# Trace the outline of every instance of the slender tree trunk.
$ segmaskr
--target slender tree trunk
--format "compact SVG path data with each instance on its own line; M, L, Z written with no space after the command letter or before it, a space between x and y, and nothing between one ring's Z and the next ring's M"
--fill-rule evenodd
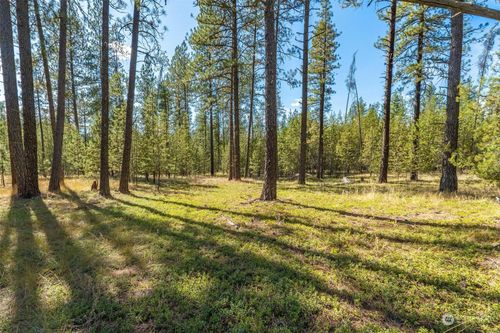
M102 15L101 64L100 72L101 78L101 132L100 155L100 177L99 190L101 196L110 197L109 172L109 92L109 0L103 0Z
M25 178L26 170L20 119L19 111L16 70L15 63L12 24L10 12L10 0L0 0L0 48L5 100L8 133L12 182L13 189L17 191L20 196L25 196L26 192L25 185Z
M119 190L122 193L129 193L129 189L128 184L130 176L130 163L132 143L132 127L133 107L135 95L136 72L139 31L140 3L139 1L134 1L133 27L132 30L131 58L130 62L128 90L126 112L126 117L124 137L124 146L121 170Z
M362 155L363 149L363 145L362 126L362 118L360 105L358 92L357 85L356 83L355 85L355 89L356 99L357 109L356 107L357 112L358 124L358 128L359 142L358 140L360 156Z
M234 87L233 80L234 78L232 74L231 76L231 91L230 95L229 116L229 127L228 131L229 137L229 175L228 179L233 181L235 172L233 171L235 170L234 165L234 119L233 115L234 99L233 101L234 95L233 91Z
M52 85L50 75L50 71L49 67L47 54L44 34L39 9L38 0L34 0L34 6L35 16L38 34L42 61L44 73L46 87L48 104L49 104L49 114L53 139L55 135L55 127L56 123L55 116L55 108L53 98Z
M210 93L211 101L210 99L209 120L209 126L210 156L210 174L212 177L215 176L215 172L214 147L214 134L213 113L213 94L212 79L210 79L209 84Z
M75 81L74 68L74 52L72 39L71 32L71 28L70 30L70 48L69 52L70 60L70 67L71 87L72 101L73 113L74 121L76 129L78 134L80 133L79 119L78 115L77 102L77 98ZM69 26L71 27L71 23Z
M421 95L423 76L423 54L424 40L425 18L425 9L420 6L419 21L419 29L417 45L417 50L415 86L414 115L414 125L415 131L413 141L412 171L411 169L410 181L418 181L418 162L419 140L419 121L421 109Z
M59 39L58 82L57 111L56 130L54 140L54 145L52 162L51 177L49 183L49 192L56 192L60 191L60 187L62 168L63 140L64 132L65 110L65 97L66 75L66 54L67 32L67 0L60 0L60 35Z
M308 58L309 40L309 22L310 0L304 0L304 16L303 39L303 53L302 76L302 104L301 123L300 146L298 184L305 184L306 178L306 165L307 143L307 131L308 97L308 68L309 62Z
M351 90L350 85L348 88L348 92L347 97L345 113L344 118L344 123L348 122L347 121L348 112L350 97Z
M255 93L256 61L257 39L257 25L254 26L253 43L252 70L251 79L250 102L249 118L248 127L247 145L246 149L245 170L245 177L249 177L249 168L251 152L251 143L253 132L253 120L254 98Z
M42 167L42 173L44 177L46 177L45 166L44 168L45 156L45 138L44 134L42 118L40 100L39 92L37 89L37 104L39 121L40 133L41 143L41 147Z
M382 156L379 178L379 183L386 183L388 174L389 156L390 125L390 121L392 89L393 71L394 50L395 40L396 20L397 0L391 0L390 20L389 22L390 28L389 32L387 61L386 68L386 80L384 102L384 129L383 133Z
M320 85L320 94L319 117L319 136L318 155L317 178L322 180L324 172L323 170L324 160L324 117L325 95L325 77L326 73L323 73Z
M458 12L452 11L451 26L451 45L449 61L448 76L447 107L446 105L446 121L444 131L444 148L442 160L442 173L439 190L442 192L456 192L458 188L457 171L456 167L451 160L458 147L459 110L459 90L461 70L463 39L463 14Z
M264 181L261 199L267 201L276 200L277 196L278 161L277 140L277 70L277 49L275 29L275 21L274 0L266 0L264 12L265 22L265 57L266 61L265 70L265 94L266 98L265 104L266 110L265 114L266 128L266 153L264 167Z
M26 190L25 197L34 197L40 195L38 183L38 167L37 144L36 115L34 97L33 68L32 61L28 0L16 0L16 6L19 48L22 93L24 141L24 147L26 167Z
M232 40L232 57L233 79L233 91L234 99L233 97L234 106L233 110L234 118L234 157L234 180L241 180L241 168L240 163L241 159L240 146L240 117L239 86L239 70L238 47L238 36L237 13L237 1L233 0L233 4Z

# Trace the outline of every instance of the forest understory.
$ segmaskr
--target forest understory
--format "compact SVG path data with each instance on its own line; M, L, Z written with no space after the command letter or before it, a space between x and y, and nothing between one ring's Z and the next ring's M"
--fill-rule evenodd
M470 176L461 176L459 193L446 195L437 193L438 176L423 175L417 183L389 176L389 184L380 184L366 176L353 176L347 184L338 178L316 181L310 178L305 186L289 181L278 182L279 202L258 201L262 184L253 180L230 182L223 178L181 178L164 180L160 188L145 183L131 184L131 196L114 192L108 200L89 190L93 179L67 178L60 194L47 194L47 182L41 181L42 196L29 200L11 200L9 187L0 190L0 332L497 332L500 328L499 211L498 188ZM111 188L117 188L117 180L111 180Z

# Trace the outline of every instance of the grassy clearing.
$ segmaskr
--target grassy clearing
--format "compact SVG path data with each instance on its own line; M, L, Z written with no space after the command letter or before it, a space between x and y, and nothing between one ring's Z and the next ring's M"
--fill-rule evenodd
M281 182L279 194L282 200L276 203L252 202L260 193L260 183L251 181L233 183L220 179L173 180L166 183L159 194L151 185L133 186L133 196L124 196L114 192L114 199L105 200L90 192L90 181L69 179L62 196L45 196L36 200L11 202L5 191L0 200L0 332L367 332L498 332L500 328L500 260L499 255L500 206L493 198L499 192L473 180L462 180L460 195L444 196L436 194L437 180L431 177L417 184L398 180L383 186L365 182L344 185L337 179L300 187L290 182ZM444 326L441 319L445 313L455 317L454 326Z

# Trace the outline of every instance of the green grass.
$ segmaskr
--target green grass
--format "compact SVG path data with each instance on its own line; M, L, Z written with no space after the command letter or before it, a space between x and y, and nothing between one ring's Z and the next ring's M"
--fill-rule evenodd
M0 331L5 332L498 332L500 328L500 206L493 198L499 191L472 180L463 180L459 195L443 196L436 193L437 181L432 177L417 184L401 181L380 185L365 182L343 185L338 179L301 186L291 182L280 183L279 194L281 201L274 203L251 201L259 196L261 183L251 181L231 183L222 179L166 181L159 194L151 185L134 186L131 197L113 193L113 199L102 199L90 191L90 181L69 179L64 194L47 196L31 201L0 199ZM445 326L441 319L445 313L455 317L454 326Z

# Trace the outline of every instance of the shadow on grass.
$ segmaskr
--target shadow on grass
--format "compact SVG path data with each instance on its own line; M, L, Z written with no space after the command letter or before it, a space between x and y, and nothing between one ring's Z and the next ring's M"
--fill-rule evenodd
M91 328L95 330L108 330L119 329L121 324L119 318L123 316L115 302L108 296L105 289L101 286L96 276L96 271L103 266L97 253L88 248L83 248L76 244L46 205L40 197L29 201L18 201L11 208L11 212L15 212L15 216L9 217L9 221L15 224L17 235L17 241L12 274L15 292L15 315L11 324L13 331L26 332L39 332L54 329L46 326L47 317L57 318L69 322L72 330L81 327ZM43 313L40 307L40 276L42 269L46 275L49 270L51 275L57 276L69 290L70 300L60 300L57 306ZM35 223L32 219L32 213L36 219L36 226L43 233L48 249L47 258L43 258L37 241L34 237L34 229Z
M383 295L366 280L359 279L355 274L357 268L381 274L387 279L399 284L397 288L404 288L406 281L417 282L467 297L476 296L490 299L491 295L463 289L457 284L376 261L368 260L351 253L332 254L288 243L282 239L249 230L236 230L166 212L116 197L117 206L102 206L82 199L71 190L62 197L80 206L92 232L99 232L122 253L131 256L130 247L134 239L121 238L120 231L124 228L142 235L152 235L150 245L155 247L154 261L158 280L146 291L118 300L116 296L109 295L98 274L105 264L101 255L91 248L83 247L80 242L72 239L58 220L41 199L34 201L31 208L45 237L53 263L49 268L69 286L71 298L69 302L59 306L48 314L59 311L64 314L63 322L70 323L69 330L122 332L133 331L227 331L231 330L250 331L286 330L297 331L314 331L313 323L324 307L332 304L304 302L304 294L318 302L317 292L329 295L330 299L341 300L350 306L363 309L382 317L385 326L411 328L422 326L438 330L443 328L439 322L429 314L398 306L401 301L398 297L409 297L392 290ZM316 257L326 262L329 270L340 272L345 276L344 286L320 277L314 271L317 261ZM193 276L207 276L210 282L196 296L188 297L198 284L189 285L185 291L176 284L180 279ZM242 244L252 244L267 249L273 253L269 258L243 247ZM27 237L21 248L38 250L33 236ZM149 212L150 217L137 216L129 211L128 206ZM191 205L192 209L207 209L234 214L239 212ZM39 285L26 286L37 296ZM29 318L29 314L19 311L18 317ZM40 325L33 319L27 319L33 326ZM22 215L25 221L34 224L29 217ZM355 327L348 327L346 331L355 332ZM250 218L256 214L240 213ZM262 214L260 218L276 218ZM314 267L303 266L303 261ZM264 285L270 290L261 290ZM131 257L134 262L140 259ZM146 271L152 267L143 267ZM338 327L339 323L331 324Z

